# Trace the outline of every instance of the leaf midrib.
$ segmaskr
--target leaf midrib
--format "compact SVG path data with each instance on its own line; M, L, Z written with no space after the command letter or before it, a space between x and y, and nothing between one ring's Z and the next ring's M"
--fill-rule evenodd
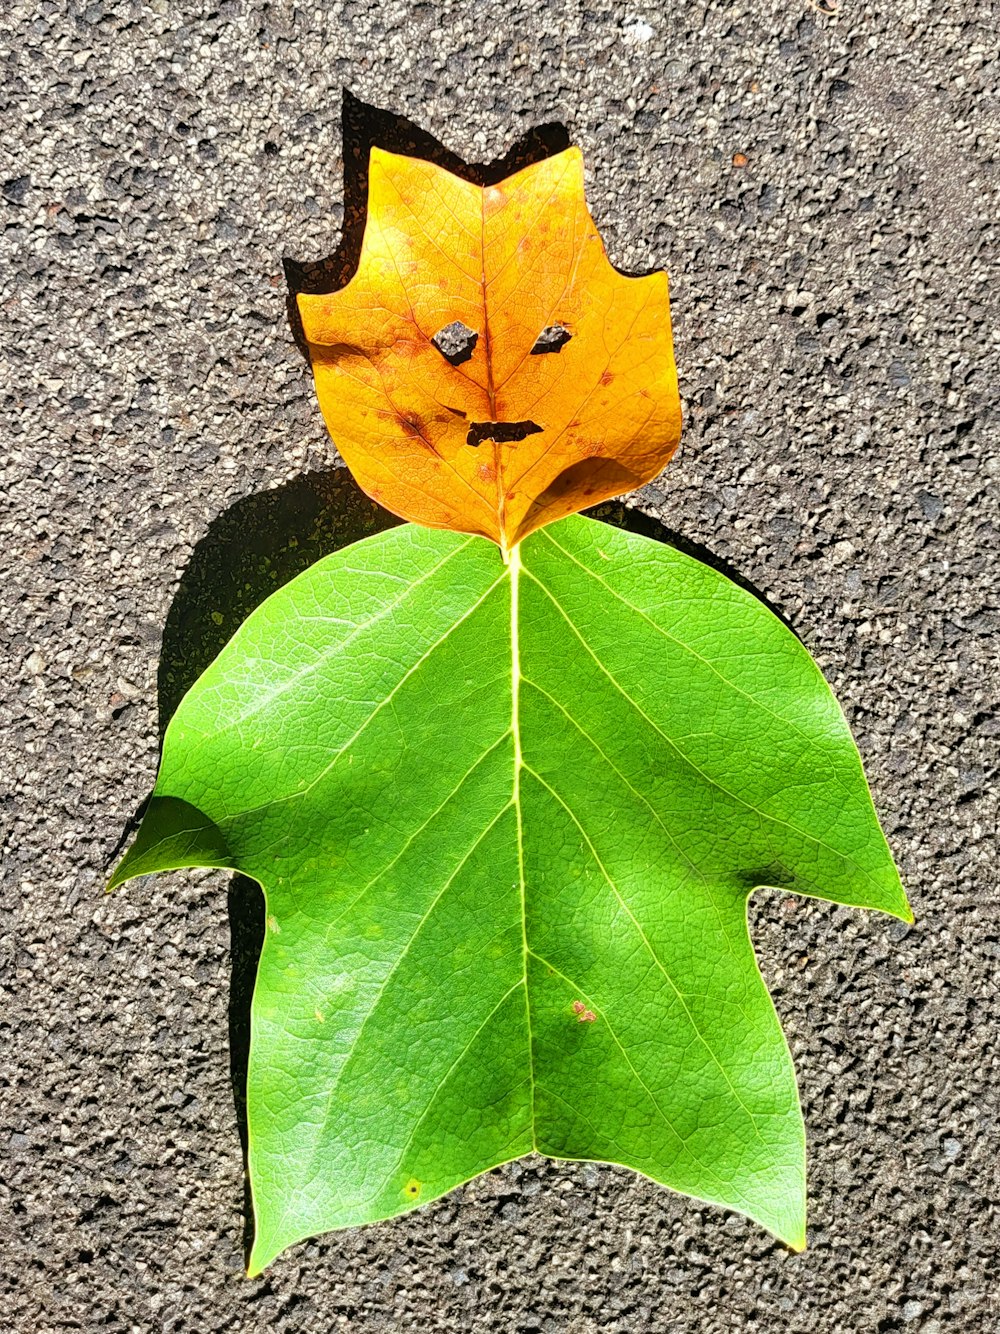
M449 888L479 846L510 808L515 811L518 851L518 882L522 951L521 976L508 988L449 1066L410 1133L393 1171L397 1171L434 1099L465 1058L477 1038L517 987L524 987L530 1105L531 1148L538 1153L536 1098L537 1082L535 1073L528 958L534 958L550 969L582 996L588 994L528 944L521 773L527 772L559 801L573 820L608 885L636 929L646 949L674 993L693 1032L723 1076L733 1096L750 1121L757 1139L762 1139L755 1117L737 1092L726 1069L703 1034L681 990L672 979L637 918L604 865L574 812L551 786L523 761L519 710L521 682L519 596L521 568L520 544L510 552L505 572L510 584L511 712L510 735L513 741L513 773L511 798L479 834L432 900L379 984L373 1002L365 1014L329 1092L313 1158L314 1171L318 1164L336 1095L359 1047L368 1024L372 1021L392 981ZM704 1170L715 1176L691 1149L635 1066L606 1016L603 1020L634 1078L647 1094L661 1119L684 1151ZM504 576L489 587L491 594ZM588 998L588 1004L605 1011ZM380 1189L392 1178L391 1172Z
M526 887L524 852L523 818L520 788L520 776L524 767L520 728L520 691L521 681L519 615L519 598L521 563L521 546L517 543L509 554L507 568L510 581L511 702L511 730L514 748L514 766L512 800L516 814L518 853L518 870L522 947L522 974L525 992L525 1007L531 1104L531 1145L537 1152L536 1083L534 1064L534 1043L531 1021L531 1008L528 981L528 957Z
M728 1073L701 1031L682 992L670 976L644 930L602 862L577 817L562 797L524 761L520 716L521 685L534 685L522 676L520 654L520 613L521 549L519 544L511 550L504 571L470 607L411 667L401 680L406 680L446 641L454 629L490 596L506 578L510 587L511 705L511 726L508 734L513 741L513 768L511 798L496 814L453 870L409 936L405 945L380 982L371 1005L366 1011L329 1093L314 1156L314 1166L322 1151L322 1141L332 1113L336 1094L361 1044L365 1030L373 1019L386 992L417 938L426 928L443 896L471 856L508 810L513 809L516 817L522 960L521 975L507 991L449 1067L433 1097L461 1063L475 1039L517 986L524 985L528 1067L531 1105L530 1130L532 1148L538 1152L536 1096L537 1080L535 1069L529 977L529 959L534 958L550 966L528 943L523 808L521 797L521 774L527 772L553 795L572 818L613 893L638 931L644 945L676 996L695 1037L705 1047L709 1057L721 1072L736 1100L748 1117L758 1138L760 1133L756 1118L737 1093ZM550 590L530 571L524 572L539 586L571 626L575 627ZM611 1032L617 1047L622 1049L629 1067L640 1086L649 1091L645 1082L634 1068L617 1035ZM676 1129L654 1097L652 1103L672 1134L677 1134ZM584 996L585 992L557 969L560 977ZM476 760L476 766L502 741L502 737ZM580 731L584 731L564 706L560 706L567 717ZM394 864L413 840L409 839L390 864ZM679 1143L698 1161L682 1137L678 1135ZM367 885L355 903L371 888ZM445 801L454 798L454 790Z

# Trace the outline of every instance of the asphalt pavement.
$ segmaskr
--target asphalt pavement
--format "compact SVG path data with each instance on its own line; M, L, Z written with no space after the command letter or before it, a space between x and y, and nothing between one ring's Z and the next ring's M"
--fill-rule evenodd
M0 1035L0 1323L13 1331L432 1331L827 1334L988 1334L1000 1325L997 1283L1000 1095L996 817L996 482L1000 60L989 9L973 2L859 3L514 4L70 2L9 3L0 90L1 298L5 353L1 495L3 873ZM525 160L570 141L585 150L590 204L614 262L625 270L669 269L686 426L677 459L634 503L764 593L818 657L851 722L916 915L915 925L773 893L752 900L753 935L795 1056L809 1136L810 1248L795 1256L743 1218L689 1202L621 1169L523 1160L397 1221L297 1246L255 1282L243 1277L244 1195L238 1105L257 914L253 888L208 871L151 878L104 897L106 867L155 776L160 730L180 692L260 596L332 545L381 521L364 500L346 494L287 311L288 289L349 269L368 143L480 162Z

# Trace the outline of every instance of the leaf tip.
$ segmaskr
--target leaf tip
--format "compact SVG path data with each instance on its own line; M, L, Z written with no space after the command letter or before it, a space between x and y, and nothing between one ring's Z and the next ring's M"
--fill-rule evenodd
M104 894L110 894L119 888L130 879L134 878L135 873L129 869L133 859L133 849L129 849L119 860L107 881L104 888Z
M245 1266L245 1276L248 1281L258 1279L279 1252L272 1249L268 1253L261 1245L259 1239L255 1234Z
M577 170L582 180L584 168L584 155L580 146L576 144L571 144L564 149L558 154L554 155L556 159L560 159Z
M369 171L377 167L386 167L397 156L388 150L382 148L377 145L371 145L369 152Z
M890 914L907 925L913 925L915 921L914 913L902 884L897 875L898 900L896 904L887 909Z

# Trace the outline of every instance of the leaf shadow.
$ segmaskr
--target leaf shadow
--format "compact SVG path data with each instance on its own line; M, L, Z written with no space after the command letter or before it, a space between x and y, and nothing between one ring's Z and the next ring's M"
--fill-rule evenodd
M268 597L323 556L370 535L397 525L402 521L369 499L358 487L345 466L306 473L275 489L243 497L212 521L204 538L197 544L184 571L164 626L157 680L160 741L181 699L253 610Z
M757 586L744 576L734 567L707 547L666 526L658 519L641 508L641 491L636 496L640 507L630 506L619 499L603 502L585 511L588 516L666 544L716 571L761 603L802 643L801 637L794 625L781 609Z

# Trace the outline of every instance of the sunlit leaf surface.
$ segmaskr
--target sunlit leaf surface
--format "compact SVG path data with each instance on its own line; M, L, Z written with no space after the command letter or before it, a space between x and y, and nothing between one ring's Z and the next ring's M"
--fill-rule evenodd
M427 162L372 150L367 224L357 273L346 287L330 295L299 295L299 308L313 364L318 396L333 438L362 488L393 512L422 524L481 534L509 547L539 526L646 483L660 471L676 449L681 426L665 273L626 278L612 267L586 206L581 152L574 147L484 189Z
M250 1168L257 1227L251 1273L302 1237L399 1214L528 1151L625 1164L676 1190L744 1212L796 1248L805 1244L804 1133L788 1050L752 951L745 918L748 893L762 885L909 917L909 910L872 806L857 752L836 703L804 648L762 604L710 569L663 545L579 517L533 534L504 564L497 546L474 536L403 526L345 549L317 564L260 606L184 700L168 729L156 792L138 839L114 880L184 865L229 866L257 879L266 893L267 928L253 1008L248 1100Z

